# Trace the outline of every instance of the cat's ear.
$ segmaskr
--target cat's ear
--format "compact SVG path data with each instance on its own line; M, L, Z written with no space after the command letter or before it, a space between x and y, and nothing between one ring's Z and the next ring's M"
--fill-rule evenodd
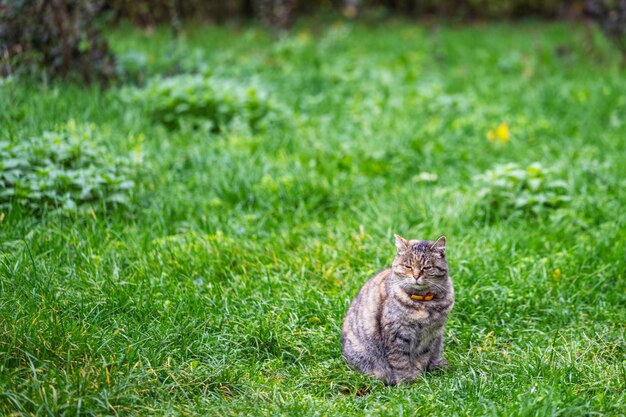
M442 236L438 239L431 245L430 250L436 252L440 253L443 256L445 256L446 242L446 236Z
M409 249L409 242L398 234L394 234L395 240L395 242L398 252L404 252Z

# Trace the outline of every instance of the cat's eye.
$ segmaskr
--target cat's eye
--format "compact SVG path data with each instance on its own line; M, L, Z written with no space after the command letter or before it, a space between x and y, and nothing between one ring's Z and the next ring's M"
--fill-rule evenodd
M431 270L434 268L430 266L424 266L422 269L425 271Z
M401 265L406 269L410 269L409 270L413 269L412 265L404 264L405 265Z

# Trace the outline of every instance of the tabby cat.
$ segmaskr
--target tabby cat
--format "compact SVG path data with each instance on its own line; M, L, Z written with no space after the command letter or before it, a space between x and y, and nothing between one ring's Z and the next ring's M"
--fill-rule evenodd
M445 323L454 303L454 294L452 282L448 275L448 265L445 257L446 239L441 236L437 241L419 240L407 240L396 234L397 253L390 269L383 270L366 282L350 306L343 323L342 339L343 353L348 362L359 371L369 374L392 385L409 382L421 376L423 372L445 367L447 363L442 354Z

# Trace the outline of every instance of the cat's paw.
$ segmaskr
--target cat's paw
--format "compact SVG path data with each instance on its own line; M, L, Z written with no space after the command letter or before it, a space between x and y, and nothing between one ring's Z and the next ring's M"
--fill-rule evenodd
M445 358L441 357L436 360L432 361L428 364L427 371L431 372L433 371L440 370L444 370L449 368L449 364L447 360Z
M417 380L422 376L422 372L419 370L415 370L413 371L394 375L392 379L386 381L388 385L407 385Z

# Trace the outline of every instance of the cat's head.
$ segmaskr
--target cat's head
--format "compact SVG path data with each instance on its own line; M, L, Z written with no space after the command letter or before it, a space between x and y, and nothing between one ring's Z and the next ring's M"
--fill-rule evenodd
M448 265L445 257L446 243L446 239L444 235L435 241L425 240L407 240L396 234L395 239L397 249L397 253L392 265L392 272L405 290L412 291L425 291L442 289L441 281L447 277L448 271Z

